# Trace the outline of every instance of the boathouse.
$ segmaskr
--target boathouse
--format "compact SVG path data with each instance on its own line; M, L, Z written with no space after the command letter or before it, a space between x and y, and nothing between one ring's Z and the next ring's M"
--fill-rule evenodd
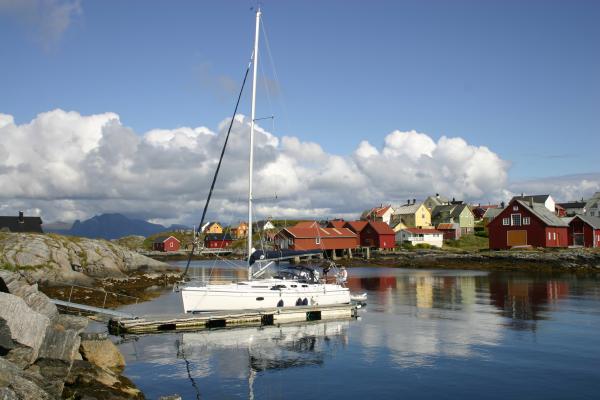
M278 232L275 238L275 244L279 249L300 250L344 250L357 248L359 244L359 240L358 235L349 229L345 228L323 228L315 220L310 224L302 223L297 226L285 228Z
M528 246L539 247L568 247L568 224L558 217L542 202L536 202L531 198L527 201L513 198L505 209L488 224L489 238L489 249L508 249L514 247Z
M359 233L360 246L365 247L383 249L393 249L395 246L395 236L396 234L390 226L384 222L378 221L369 221Z
M40 217L25 217L23 212L19 212L18 216L0 216L0 231L17 232L24 232L43 233L42 228L42 221Z
M231 246L233 239L229 233L210 233L206 235L204 240L205 248L215 249L216 248L227 248Z
M569 222L568 243L571 246L595 247L594 248L600 247L600 217L594 217L583 215L577 215Z
M157 251L167 252L178 251L180 248L181 244L179 240L173 236L160 236L155 238L152 244L152 250Z

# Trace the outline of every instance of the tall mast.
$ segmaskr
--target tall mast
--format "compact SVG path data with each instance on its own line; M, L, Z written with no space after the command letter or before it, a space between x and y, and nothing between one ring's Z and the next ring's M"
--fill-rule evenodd
M256 13L256 22L255 37L253 57L253 83L252 90L251 113L250 145L249 166L249 181L248 204L248 262L252 253L252 234L253 230L252 217L252 203L253 197L252 193L253 171L253 154L254 132L255 125L256 97L257 75L258 53L259 31L261 12L259 7ZM252 279L252 268L249 263L248 270L248 279Z

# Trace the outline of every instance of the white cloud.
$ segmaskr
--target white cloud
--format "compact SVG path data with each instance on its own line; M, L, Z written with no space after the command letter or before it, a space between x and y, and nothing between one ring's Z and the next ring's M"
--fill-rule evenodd
M50 50L59 40L75 19L83 13L80 0L0 0L0 14L6 14L15 18L28 27L33 34L35 39L40 43L45 50Z
M163 222L196 223L202 210L229 122L225 119L215 132L206 127L184 127L148 131L140 135L122 124L117 114L107 113L86 116L61 110L53 110L39 115L29 123L15 124L12 116L0 113L0 210L5 214L16 213L19 209L41 214L46 221L86 218L102 212L122 212ZM364 208L384 202L403 202L408 198L422 198L437 192L465 200L502 201L518 186L508 184L507 171L510 165L487 147L470 145L460 138L441 137L437 142L425 133L394 131L385 138L383 148L378 148L364 140L350 156L327 154L319 144L288 136L280 139L258 126L255 144L255 217L287 218L355 216ZM249 119L239 114L234 123L229 144L210 209L212 217L234 222L245 217L246 207ZM553 189L569 198L581 197L576 193L598 191L599 177L589 177L583 180L552 186L529 186L538 189Z

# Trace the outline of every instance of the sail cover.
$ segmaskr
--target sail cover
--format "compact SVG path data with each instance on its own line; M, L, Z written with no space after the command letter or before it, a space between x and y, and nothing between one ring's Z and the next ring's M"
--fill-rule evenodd
M257 261L266 261L281 260L290 259L295 257L315 255L321 253L321 250L316 249L314 250L273 250L269 251L257 250L253 252L249 260L249 264L252 265Z

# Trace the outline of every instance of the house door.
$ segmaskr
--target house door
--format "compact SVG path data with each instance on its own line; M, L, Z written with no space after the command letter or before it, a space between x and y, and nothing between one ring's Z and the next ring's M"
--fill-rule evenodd
M584 234L582 233L573 233L573 245L578 246L584 246Z
M507 231L507 245L508 247L519 246L523 246L527 245L527 231L525 230L510 230L512 231Z

